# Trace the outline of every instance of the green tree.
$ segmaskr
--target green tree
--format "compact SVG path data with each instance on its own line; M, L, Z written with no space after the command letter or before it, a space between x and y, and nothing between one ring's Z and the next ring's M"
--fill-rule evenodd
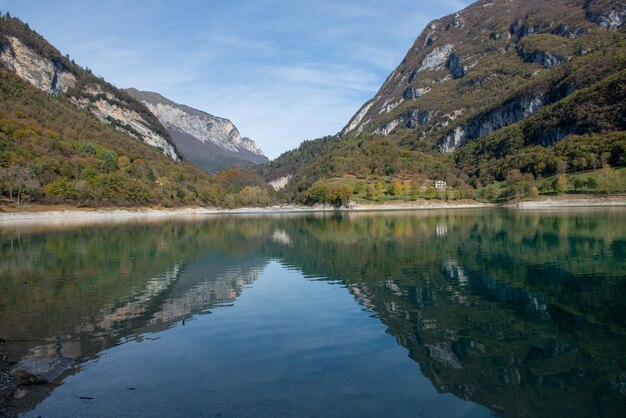
M606 194L610 194L614 192L617 186L618 180L617 172L608 164L604 164L602 169L600 170L600 174L601 184L602 188Z
M403 191L403 187L399 180L394 179L390 185L388 191L388 193L392 196L396 196L401 195Z
M554 181L552 183L552 187L555 192L555 193L560 194L564 193L567 191L567 187L568 183L567 176L564 174L560 174L560 175L556 177Z
M112 172L118 170L118 157L116 153L112 151L108 150L101 150L98 155L98 156L101 161L102 166L105 172Z
M47 197L60 199L67 200L75 199L78 195L74 187L66 177L59 177L54 182L44 185L44 191Z
M487 185L483 190L483 198L489 202L493 202L497 201L500 196L500 191L497 185L492 183L492 184Z
M597 188L598 186L598 184L597 180L593 177L588 177L585 182L585 186L586 184L587 188L592 189L592 190Z
M576 192L580 191L585 185L585 181L580 178L581 177L576 177L573 182L573 186Z
M366 196L370 199L375 199L377 196L377 190L376 186L373 182L368 185Z
M425 193L425 198L431 200L435 199L438 197L438 193L436 189L431 187L427 189Z
M9 196L11 200L16 199L18 205L20 205L23 194L36 192L41 187L39 183L33 176L30 168L22 166L14 165L0 170L0 182L5 183L9 191Z

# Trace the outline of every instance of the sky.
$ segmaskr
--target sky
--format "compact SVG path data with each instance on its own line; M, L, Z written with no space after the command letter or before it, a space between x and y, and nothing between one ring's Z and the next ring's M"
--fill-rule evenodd
M335 134L343 128L364 102L374 96L386 78L401 61L419 34L430 21L465 8L471 0L149 0L0 0L0 10L22 19L63 53L120 88L133 87L143 90L155 91L172 100L232 120L243 136L251 137L270 159L296 147L304 140Z

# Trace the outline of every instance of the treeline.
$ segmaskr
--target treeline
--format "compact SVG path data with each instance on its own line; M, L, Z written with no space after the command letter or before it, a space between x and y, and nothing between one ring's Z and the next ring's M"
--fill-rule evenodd
M300 199L302 203L310 205L320 204L325 205L331 205L337 207L347 206L351 200L353 192L351 188L345 184L335 183L329 184L321 181L314 184L304 193L302 195Z
M317 181L337 177L342 177L347 174L363 178L371 176L377 177L392 176L408 176L422 179L439 178L453 182L457 177L463 175L454 167L452 158L420 151L408 150L384 138L375 138L363 135L358 137L349 137L345 138L331 137L305 142L298 148L282 155L261 170L266 180L272 180L288 174L294 175L281 196L287 200L296 200Z

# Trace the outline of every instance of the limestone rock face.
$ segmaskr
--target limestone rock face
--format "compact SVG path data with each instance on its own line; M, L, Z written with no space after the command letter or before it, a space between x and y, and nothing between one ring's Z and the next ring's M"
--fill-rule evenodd
M602 8L594 4L590 4L589 10L587 14L587 18L602 28L613 30L622 27L626 22L626 3L617 1L612 4L610 8Z
M36 41L28 37L23 40L9 32L0 34L0 65L18 76L36 88L49 94L67 97L76 105L94 114L104 123L112 125L118 130L159 149L166 155L175 160L180 160L179 155L166 130L150 112L143 105L120 90L70 61L38 35L32 34ZM8 24L3 21L2 25Z
M520 121L532 115L541 109L545 103L544 97L521 97L521 98L513 100L491 111L479 114L461 126L458 126L442 138L440 142L440 151L443 153L449 153L454 151L471 140L485 136L501 128Z
M230 120L212 115L185 105L178 104L154 92L142 92L132 88L125 90L129 95L142 102L159 120L166 128L184 157L192 161L207 171L215 171L230 166L265 163L269 160L251 139L243 137L235 126Z
M567 60L567 58L557 54L552 54L546 51L536 51L536 52L522 56L526 62L533 62L541 65L546 68L551 68L555 67L559 65Z
M279 191L285 189L285 188L289 182L293 177L293 175L288 175L269 182L269 184L274 190Z
M431 22L418 37L398 67L391 73L375 96L364 104L341 132L341 136L368 134L397 137L399 143L416 147L419 141L435 144L441 153L450 153L469 142L527 118L548 105L555 103L584 87L574 82L565 85L562 81L568 74L566 68L576 57L599 51L612 37L617 36L626 19L626 3L621 1L599 0L479 0L459 12ZM552 143L563 137L563 132L555 132L545 142ZM554 75L550 82L546 82L546 73Z
M8 40L10 47L0 52L0 62L10 70L15 72L19 76L37 88L55 95L66 92L70 88L74 86L76 82L76 77L59 64L43 58L27 47L17 37L9 36Z

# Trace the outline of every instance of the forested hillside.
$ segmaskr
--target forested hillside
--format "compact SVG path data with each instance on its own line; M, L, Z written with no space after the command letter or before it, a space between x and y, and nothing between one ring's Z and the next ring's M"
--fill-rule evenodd
M31 86L9 71L0 68L0 179L5 203L29 202L78 204L84 206L121 205L125 206L156 205L170 206L188 204L231 206L269 202L269 196L258 176L254 172L235 169L217 176L210 176L192 164L173 160L162 154L159 149L136 140L103 123L90 113L75 106L65 97L49 95Z
M460 12L432 22L419 36L405 58L388 78L374 98L364 104L339 135L303 143L298 149L285 153L266 167L262 174L270 181L281 179L286 182L285 197L301 198L313 183L341 181L351 186L356 194L373 186L378 190L368 195L373 200L394 195L391 189L394 182L404 184L403 196L426 197L435 180L445 180L454 190L452 197L481 196L485 187L510 180L527 182L521 191L501 190L497 198L522 198L555 191L551 177L626 165L626 29L626 7L622 2L609 1L481 0ZM589 187L590 192L602 192L601 187ZM620 178L614 189L623 189Z

